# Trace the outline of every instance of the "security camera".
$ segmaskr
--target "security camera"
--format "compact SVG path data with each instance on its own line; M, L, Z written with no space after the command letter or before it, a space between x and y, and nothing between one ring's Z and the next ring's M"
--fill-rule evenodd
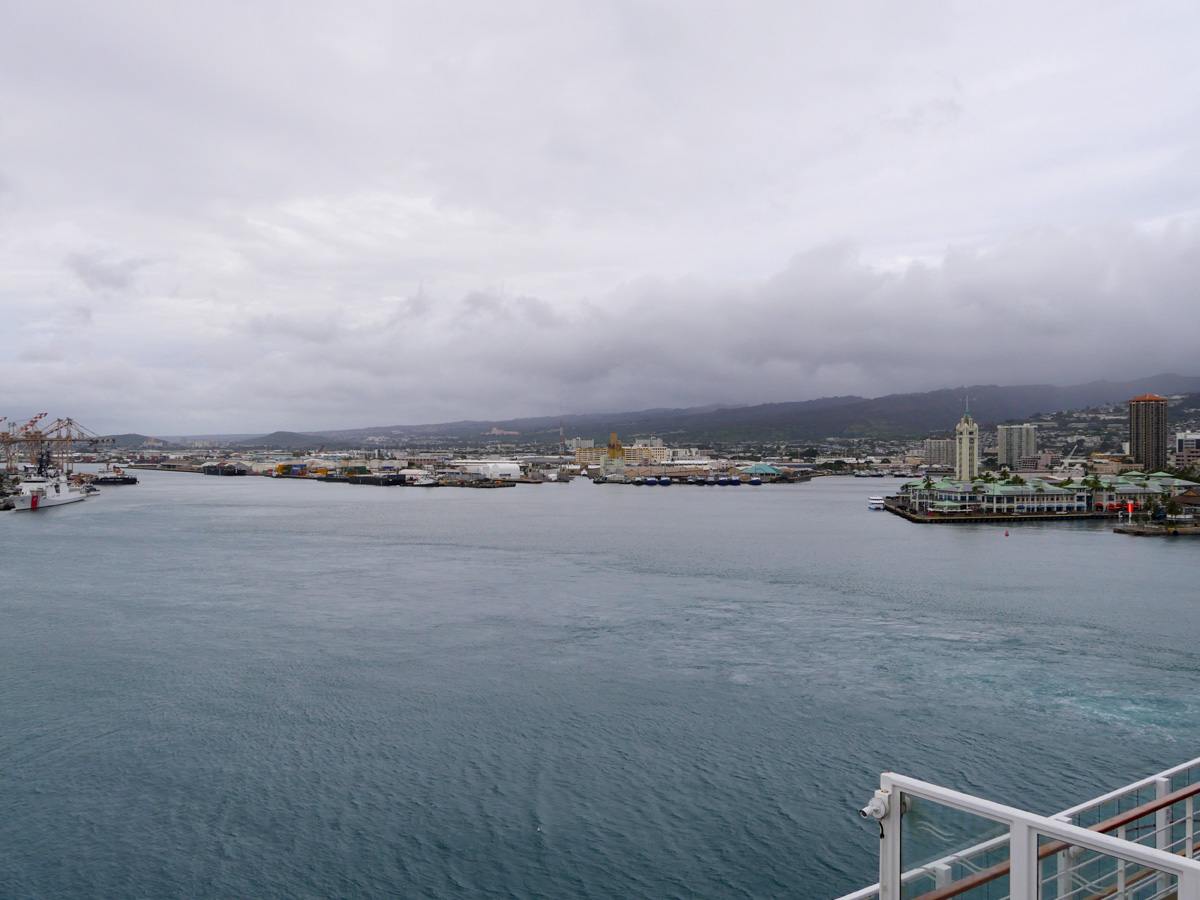
M889 805L889 791L881 789L876 791L872 799L866 806L859 810L859 814L863 819L872 818L880 820L887 816Z
M859 815L863 818L870 818L881 819L885 817L887 813L887 807L886 803L877 798L873 798L867 805L859 810Z

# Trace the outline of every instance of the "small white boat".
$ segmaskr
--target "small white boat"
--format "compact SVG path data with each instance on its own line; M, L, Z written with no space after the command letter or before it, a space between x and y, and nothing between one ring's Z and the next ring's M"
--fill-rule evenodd
M868 496L868 509L873 510L884 510L885 506L884 497L880 496Z
M61 476L50 481L23 482L19 493L11 497L14 511L28 510L35 511L45 508L86 500L90 492L85 492L80 486L72 484Z

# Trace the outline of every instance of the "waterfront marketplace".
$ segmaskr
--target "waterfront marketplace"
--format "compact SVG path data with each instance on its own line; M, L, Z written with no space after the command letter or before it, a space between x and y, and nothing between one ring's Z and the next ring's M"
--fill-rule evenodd
M1194 499L1199 484L1164 472L1146 475L1136 471L1117 476L1094 476L1076 481L1070 478L1062 480L1036 478L1000 480L989 477L975 482L950 479L915 481L904 484L899 495L889 498L885 505L888 510L916 522L996 521L1029 518L1061 519L1084 518L1109 518L1146 512L1156 507L1162 507L1165 522L1167 505L1173 503L1176 516L1182 516L1183 504Z

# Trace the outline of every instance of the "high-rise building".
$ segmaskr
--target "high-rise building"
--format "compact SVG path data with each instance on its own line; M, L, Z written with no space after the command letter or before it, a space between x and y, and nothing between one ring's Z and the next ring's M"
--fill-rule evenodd
M997 457L997 465L1015 468L1021 457L1032 456L1037 453L1037 426L1030 424L1006 426L1002 425L997 427L998 450Z
M1200 464L1200 433L1186 432L1177 432L1175 436L1175 446L1174 465L1178 468L1186 468Z
M975 480L979 471L979 455L978 426L967 411L956 428L955 479L961 481Z
M1130 453L1145 473L1151 473L1163 469L1167 464L1167 399L1158 395L1147 394L1129 400L1130 442Z
M955 461L955 441L950 439L925 439L924 444L924 464L931 466L952 466Z

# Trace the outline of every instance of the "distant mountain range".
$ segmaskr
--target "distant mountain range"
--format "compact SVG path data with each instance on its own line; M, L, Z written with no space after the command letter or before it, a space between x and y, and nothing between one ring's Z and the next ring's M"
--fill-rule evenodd
M994 424L1046 414L1123 402L1147 392L1167 395L1200 393L1200 377L1165 374L1124 382L1096 381L1075 386L1033 385L1011 386L977 385L873 398L847 396L749 406L714 406L561 416L564 435L606 441L610 432L618 432L623 439L654 435L676 444L752 441L818 442L828 438L912 438L952 429L963 414L967 397L973 417L982 424ZM494 430L516 434L494 436L498 441L556 443L561 419L555 415L517 419L386 426L308 433L283 432L231 442L232 446L311 450L323 445L331 449L361 446L365 443L419 442L423 439L479 443Z
M975 420L990 425L1031 416L1122 402L1145 393L1186 394L1200 391L1200 377L1167 374L1122 382L1097 381L1075 386L1034 385L1014 386L974 385L921 393L897 394L876 398L847 396L749 406L659 409L607 414L564 415L561 419L566 436L606 440L612 430L624 437L658 435L676 443L756 441L819 441L826 438L906 438L952 429L964 413L966 397ZM466 421L433 425L380 427L320 433L339 440L361 440L370 436L464 438L478 439L493 430L519 432L509 440L525 442L533 440L556 441L560 419L552 416L498 421Z

